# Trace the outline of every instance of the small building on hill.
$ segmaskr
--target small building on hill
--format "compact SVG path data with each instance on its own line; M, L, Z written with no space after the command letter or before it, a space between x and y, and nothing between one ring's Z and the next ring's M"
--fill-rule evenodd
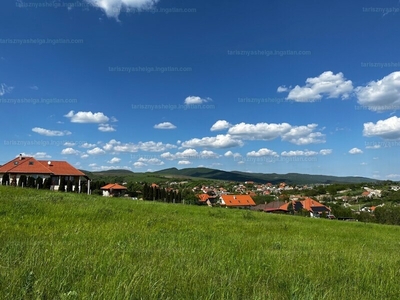
M109 183L111 184L107 184L107 185L100 188L103 192L103 196L112 197L118 197L124 195L127 190L128 189L124 186L120 185L116 183L113 184Z
M22 154L0 167L0 184L15 186L21 185L20 182L21 177L33 177L36 181L39 177L44 180L48 179L51 183L50 185L52 190L59 190L62 179L66 186L69 181L74 183L73 188L74 190L76 182L80 190L82 180L86 180L88 185L88 194L90 191L90 178L80 171L65 161L50 161L38 160L33 157L22 156Z
M256 205L254 201L251 197L250 195L221 195L219 201L220 205L224 207L248 208L252 208L251 207Z

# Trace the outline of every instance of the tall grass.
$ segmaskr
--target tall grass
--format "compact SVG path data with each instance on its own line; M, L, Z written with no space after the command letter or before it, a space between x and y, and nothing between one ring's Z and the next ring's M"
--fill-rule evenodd
M400 299L400 256L398 252L400 227L275 215L247 211L138 201L120 198L110 198L7 187L0 187L0 299Z

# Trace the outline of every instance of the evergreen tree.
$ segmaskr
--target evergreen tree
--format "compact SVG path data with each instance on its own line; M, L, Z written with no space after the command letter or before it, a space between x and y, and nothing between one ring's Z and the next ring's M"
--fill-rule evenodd
M35 188L35 179L31 176L30 175L27 179L27 187L34 188Z
M18 182L18 186L21 187L26 187L27 183L27 179L26 175L21 175Z
M42 177L38 177L36 180L35 187L36 185L36 189L38 187L40 189L44 188L43 187L43 179Z
M73 184L71 180L68 180L67 183L67 192L72 192L73 188Z
M63 176L61 176L59 190L61 192L65 192L65 186L66 182L65 181L65 177Z
M49 190L51 187L51 178L46 178L44 181L43 188Z
M74 191L75 193L79 193L79 178L75 178L74 181Z
M9 175L8 173L5 173L2 178L2 185L8 185L10 180Z

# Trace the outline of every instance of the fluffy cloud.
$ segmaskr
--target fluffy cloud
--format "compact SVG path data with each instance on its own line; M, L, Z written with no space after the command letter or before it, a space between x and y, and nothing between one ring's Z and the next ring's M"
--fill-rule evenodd
M210 98L203 98L196 96L190 96L186 98L184 102L187 105L195 105L202 104L213 100Z
M277 92L280 93L282 92L286 92L290 89L284 86L280 86L277 88Z
M190 159L202 159L219 158L220 156L216 153L212 151L204 150L200 152L199 152L194 149L186 149L182 152L178 152L174 154L167 152L160 155L162 159L172 160L176 160L181 159L185 160Z
M89 111L90 112L84 112L80 111L75 114L72 110L67 114L66 113L65 117L69 118L72 123L105 123L109 121L109 118L106 116L101 112L93 113Z
M87 154L82 154L80 157L83 159L85 159L89 157L89 155Z
M106 132L114 132L117 130L114 127L108 124L100 124L98 128L99 131Z
M305 86L301 87L297 85L292 89L290 91L287 98L288 100L292 100L298 102L314 102L320 100L324 96L331 98L340 98L344 99L348 98L353 89L352 81L345 79L343 73L333 74L333 71L326 71L317 77L311 78L307 78ZM285 88L280 86L277 91L283 92Z
M80 152L79 151L72 148L66 148L62 150L61 153L63 155L78 155Z
M266 148L262 148L257 151L252 151L247 153L247 156L252 157L270 156L272 156L277 157L278 155L277 153L271 150Z
M182 147L189 148L201 147L208 148L228 148L232 147L241 146L244 144L241 140L233 138L232 136L228 134L229 135L218 135L215 137L205 137L200 139L198 138L194 138L188 141L186 141L182 143Z
M169 122L165 122L158 124L154 125L154 128L157 129L176 129L177 127L171 123Z
M93 155L99 155L107 153L102 149L98 147L95 148L87 151L88 154Z
M141 168L147 166L145 163L141 162L136 162L132 165L136 168Z
M355 89L356 95L358 99L358 103L363 106L368 107L371 111L375 111L379 112L389 110L396 110L400 109L400 71L396 71L386 76L382 79L377 81L373 81L369 82L367 86L363 87L358 87Z
M227 129L231 127L232 125L228 122L224 120L219 120L213 125L212 126L210 130L213 131L218 131Z
M380 137L384 139L400 139L400 118L394 116L384 120L379 120L376 124L372 122L364 123L363 135L367 137Z
M155 142L151 141L147 142L140 142L137 144L131 143L127 143L123 144L120 142L113 140L112 140L104 146L103 145L103 149L107 151L126 152L131 153L141 151L156 152L160 152L165 151L169 149L177 148L177 146L175 145L169 144L165 144L161 142Z
M96 144L93 144L85 143L83 144L79 147L86 148L92 148L96 146Z
M349 150L349 154L353 154L351 155L357 154L361 154L364 152L360 149L356 148L351 148L353 149Z
M178 164L179 165L188 165L193 164L191 162L186 160L181 160L183 161L179 161Z
M283 135L282 136L282 140L285 141L298 145L302 145L320 143L324 143L325 141L325 135L320 132L314 132L316 129L318 125L316 124L310 124L306 126L298 126L291 128L288 132Z
M0 86L0 96L2 96L8 93L11 93L14 88L15 87L10 87L3 83L1 83Z
M36 159L50 159L51 157L51 155L49 155L45 152L37 152L37 153L33 155Z
M322 150L321 149L319 153L321 153L319 154L326 156L324 155L328 155L332 153L333 152L332 149L323 149Z
M223 155L226 157L232 157L236 158L241 157L241 154L237 153L233 153L232 151L228 151Z
M114 157L109 161L107 163L113 164L118 163L122 160L120 158Z
M318 124L310 124L303 126L293 126L287 123L275 124L262 123L252 124L241 123L233 126L227 132L234 137L239 137L243 139L260 140L272 140L279 137L284 141L287 141L298 145L302 145L325 142L325 135L320 132L316 132Z
M101 8L105 12L108 17L112 17L118 19L119 14L123 11L140 10L144 10L149 9L159 1L157 0L85 0L89 3L96 7Z
M32 128L32 131L41 135L50 136L60 136L71 135L71 132L69 131L59 131L44 129L45 128L34 127L36 128Z
M147 165L164 165L164 162L157 158L139 158L138 162L141 162Z
M260 140L271 140L276 138L286 133L291 129L291 125L287 123L277 124L272 123L272 124L265 123L249 124L243 122L233 126L228 130L228 134L230 134L234 136L238 136L245 139Z
M291 157L292 156L313 156L318 155L318 152L312 151L305 151L297 150L295 151L285 151L281 153L281 156Z

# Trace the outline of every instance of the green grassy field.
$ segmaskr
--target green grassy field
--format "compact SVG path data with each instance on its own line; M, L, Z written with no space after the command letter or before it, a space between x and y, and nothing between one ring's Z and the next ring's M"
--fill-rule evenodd
M400 268L399 239L400 227L275 215L239 210L147 202L118 198L110 198L7 187L0 187L0 299L7 299L370 299L400 299Z

